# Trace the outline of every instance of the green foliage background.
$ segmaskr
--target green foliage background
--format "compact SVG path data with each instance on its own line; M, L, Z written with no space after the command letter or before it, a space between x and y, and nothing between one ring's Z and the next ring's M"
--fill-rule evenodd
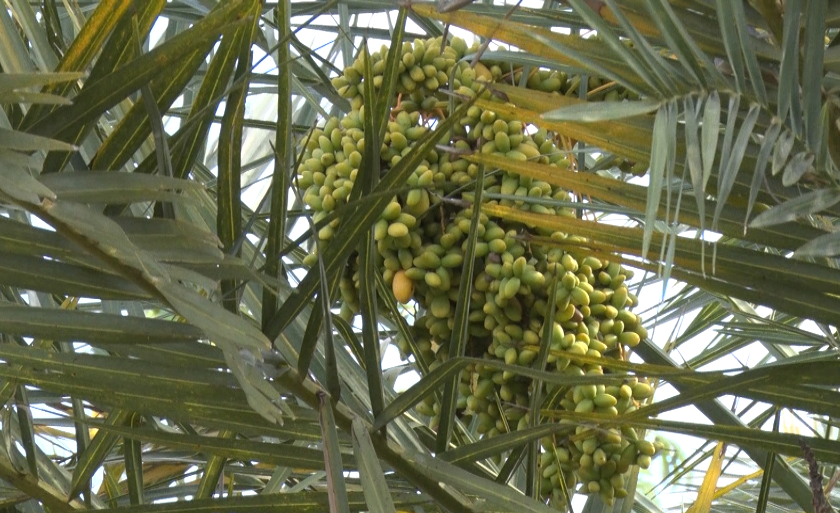
M423 2L398 9L388 0L264 3L257 0L3 1L0 11L0 391L2 398L0 469L2 507L24 511L129 508L133 511L415 511L544 511L548 508L523 494L534 456L523 449L544 435L538 428L482 441L454 419L455 445L433 454L434 434L410 407L439 388L469 360L456 356L401 396L392 390L395 378L414 364L387 371L354 358L343 347L363 347L364 336L341 322L322 292L342 263L340 249L356 248L393 193L358 199L359 224L306 275L299 265L311 247L293 229L307 212L288 194L299 145L311 127L347 107L329 81L355 57L365 36L376 49L382 41L441 36L447 23L520 50L505 55L515 64L599 76L644 97L635 103L588 102L585 87L575 99L503 85L508 115L546 128L603 156L578 152L579 172L557 177L588 215L563 222L562 230L587 238L588 249L638 268L636 286L656 298L666 280L675 280L665 300L643 316L653 337L634 349L641 362L628 367L678 391L627 420L665 443L661 484L642 473L637 493L613 506L613 511L661 511L699 490L698 510L814 510L799 438L807 438L830 494L839 471L837 317L840 305L838 211L840 12L839 1L584 0L519 7L480 2L444 13ZM382 298L373 313L378 321L376 359L400 322ZM691 405L710 422L663 420L657 414ZM649 164L647 186L631 182L620 161ZM670 451L674 432L701 438L697 452ZM724 478L749 476L728 490L712 470L722 462ZM369 28L368 15L385 13L391 24ZM327 47L311 48L312 30L327 35ZM761 355L733 368L745 348ZM596 222L613 211L622 215L620 224ZM151 27L166 21L160 39L150 42ZM717 243L702 243L696 235L719 233ZM488 167L515 165L476 156ZM590 498L586 511L611 508ZM581 414L574 421L596 423L607 420ZM594 29L599 38L576 37ZM488 458L503 454L500 467Z

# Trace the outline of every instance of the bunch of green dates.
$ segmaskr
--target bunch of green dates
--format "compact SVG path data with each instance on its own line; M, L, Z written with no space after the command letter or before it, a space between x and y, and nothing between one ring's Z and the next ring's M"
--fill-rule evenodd
M540 462L541 492L558 505L566 503L559 485L560 479L564 479L566 485L582 482L582 493L599 493L607 504L612 504L615 498L627 497L624 476L633 464L647 469L656 450L654 444L639 437L632 427L597 429L578 425L567 443L559 444L552 437L542 440L543 451ZM561 408L568 411L596 412L612 415L631 412L640 407L641 402L652 396L652 387L646 382L635 377L627 379L622 385L584 385L570 388L560 401Z
M552 248L527 247L509 233L507 238L491 239L491 244L501 251L476 260L476 277L472 289L469 318L470 344L489 364L469 367L462 372L457 407L463 421L471 421L480 435L490 437L528 427L532 381L514 373L493 368L492 362L497 361L512 365L531 366L538 356L545 326L552 328L546 369L573 376L603 376L611 371L601 365L575 363L573 355L622 359L627 347L635 347L647 334L639 317L629 310L637 301L624 282L633 273L619 264L603 261L591 256L578 256ZM570 439L544 440L541 462L541 492L561 507L564 501L560 479L571 489L580 481L583 493L599 493L609 503L625 495L622 475L635 463L647 469L652 454L650 443L639 439L632 428L597 430L580 426ZM543 390L543 396L552 399L540 409L600 414L615 416L633 411L654 394L650 384L642 378L631 377L616 385L593 384ZM446 360L451 310L446 312L429 311L415 323L415 338L421 357L432 361L432 367ZM430 397L417 406L417 412L432 417L431 426L436 426L440 406ZM559 281L555 293L556 309L552 320L548 308L548 295L553 281ZM488 219L486 234L499 225ZM397 339L398 347L407 352L407 341ZM421 296L418 300L421 304L427 299Z
M647 335L640 318L630 310L639 302L625 283L633 274L630 269L582 252L569 252L556 245L583 241L573 236L479 213L468 317L467 354L488 361L462 370L456 412L484 438L527 427L533 383L514 372L494 370L493 362L529 366L536 364L545 328L551 330L546 370L577 376L610 374L610 368L573 361L574 355L620 359ZM471 106L452 128L449 141L428 152L405 184L410 189L393 197L375 224L376 268L398 301L416 308L411 341L397 336L394 341L404 358L415 357L433 368L447 359L474 208L474 186L480 168L463 156L476 152L563 168L570 165L550 132L502 116L491 108ZM575 78L543 70L526 71L502 62L482 61L472 68L462 57L476 50L457 37L444 46L440 38L402 45L396 99L378 155L383 174L416 148L416 142L449 112L449 98L441 92L448 88L462 96L502 102L486 89L486 83L502 80L519 81L534 89L563 94L576 87ZM340 118L333 117L309 135L295 183L319 228L316 237L329 242L341 225L337 211L347 204L362 162L365 140L364 58L370 58L375 91L379 95L389 49L383 46L379 52L358 59L332 82L340 94L349 100L352 110ZM622 475L633 465L649 466L653 448L630 428L598 430L580 425L574 435L561 440L543 440L540 471L542 496L561 506L563 484L582 493L600 493L608 502L625 494ZM545 215L575 217L575 211L562 203L571 200L568 192L547 182L499 170L487 170L484 177L485 204L506 206ZM541 391L553 400L543 408L575 412L593 412L615 416L639 408L653 391L643 378L631 377L616 385L586 385ZM349 320L359 312L359 262L357 254L349 258L339 284L341 315ZM417 413L430 417L429 426L436 429L440 407L431 396L416 406ZM303 260L308 266L318 261L314 251ZM555 311L549 311L549 295L554 291Z

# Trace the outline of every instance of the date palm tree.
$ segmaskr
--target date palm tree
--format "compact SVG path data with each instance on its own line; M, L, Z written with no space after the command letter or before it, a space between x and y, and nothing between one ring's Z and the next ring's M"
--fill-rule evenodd
M194 0L5 0L0 11L0 391L3 407L0 422L0 503L9 511L118 510L143 511L550 511L551 507L610 511L830 511L840 464L838 368L840 167L840 3L835 0L582 0L531 2L458 2ZM550 346L553 331L539 329L539 344L517 343L512 359L494 362L471 350L475 277L482 273L479 234L491 230L486 217L523 228L515 239L601 262L636 271L629 288L641 299L642 336L624 337L633 347L612 360ZM400 288L375 255L378 224L398 196L436 187L443 192L431 209L463 209L464 251L450 260L455 277L445 357L426 362L418 337L419 318L439 306ZM574 446L586 432L619 432L644 433L657 451L650 468L628 467L622 498L575 487L549 480L546 437ZM487 79L472 94L427 74L420 81L437 94L421 109L426 126L395 160L375 157L415 98L400 80L422 41L455 44L453 34L468 40L449 69ZM368 141L346 199L334 210L307 196L307 162L333 146L325 125L353 110ZM615 416L594 408L561 408L539 394L571 395L582 380L546 365L554 358L610 368L600 387L647 377L658 392L641 408ZM525 421L514 430L499 395L492 437L457 399L459 375L485 364L528 379ZM526 129L519 138L545 134L562 159L537 158L458 147L458 126L475 108ZM412 177L431 151L466 159L475 172L458 183L417 184ZM529 177L562 194L539 203L527 194L500 194L490 186L496 176ZM548 309L569 298L550 288ZM562 491L548 497L543 480Z

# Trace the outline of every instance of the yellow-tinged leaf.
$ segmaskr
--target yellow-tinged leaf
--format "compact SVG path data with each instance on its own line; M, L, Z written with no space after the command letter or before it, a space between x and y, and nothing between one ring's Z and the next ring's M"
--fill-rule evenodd
M607 49L607 45L601 41L553 32L546 28L515 22L511 20L478 15L472 12L460 11L444 14L438 12L433 4L412 4L411 9L422 16L437 19L446 23L458 26L483 37L506 42L533 54L552 60L559 64L585 69L599 68L623 77L634 86L645 89L646 85L643 79L633 72L632 68ZM576 60L570 56L575 53L584 60Z
M587 143L636 162L647 162L650 157L651 133L621 121L606 121L585 123L581 122L568 122L550 121L542 118L541 113L563 105L559 101L551 107L544 108L538 111L509 104L504 104L483 100L477 100L476 105L482 108L491 110L504 119L517 119L525 123L530 123L567 137ZM517 99L510 97L511 103L517 103Z
M459 11L448 13L438 13L433 4L412 4L411 9L418 14L458 26L483 37L491 38L507 42L534 54L555 59L558 63L582 69L583 64L558 51L538 42L533 36L537 35L558 41L565 41L573 38L569 36L553 33L549 30L502 19L478 15L474 13L463 11Z
M721 57L726 55L720 40L719 32L706 30L700 21L704 15L687 9L680 9L679 14L681 21L687 24L686 29L699 48L713 56ZM622 13L634 28L644 37L658 41L664 41L665 37L650 17L639 6L621 5ZM621 25L616 15L611 9L599 2L598 14L608 23L617 28ZM766 44L755 44L755 52L760 58L772 59L774 55L773 46ZM754 5L753 1L749 2Z
M731 483L716 490L713 498L717 499L723 496L742 485L748 481L761 477L764 473L764 469L759 468L758 470L750 474L742 476ZM797 457L789 457L784 460L790 463L798 459Z
M634 228L629 228L616 226L564 216L526 212L517 208L491 204L481 204L481 210L489 216L502 218L507 220L521 223L531 227L543 227L553 231L572 232L588 239L607 241L612 245L617 245L622 242L640 240L641 236L641 230ZM629 251L630 247L624 248Z
M544 181L554 186L594 197L626 207L637 209L640 213L645 207L645 193L646 187L625 183L621 183L611 178L606 178L596 174L575 172L570 170L530 161L522 162L490 154L475 153L464 157L472 163L485 165L492 169L497 168L529 177L539 181ZM691 216L687 221L699 223L699 219ZM663 207L659 211L664 218L667 209ZM681 217L685 220L685 212L681 211Z
M698 493L698 496L695 502L689 509L687 513L708 513L710 509L722 468L722 464L725 453L723 442L718 442L711 460L710 464Z
M135 6L134 2L119 0L106 0L99 3L94 11L90 14L81 30L75 37L55 69L56 72L76 72L83 71L97 53L101 51L104 43L122 17ZM51 105L36 105L27 114L21 126L23 128L29 127L52 109ZM50 82L41 92L63 96L73 87L73 82Z
M614 121L589 123L559 122L549 122L551 126L569 130L576 130L588 137L594 137L607 142L618 137L627 142L634 152L646 155L645 160L649 159L652 132L654 119L653 115L638 115L632 117ZM531 90L500 83L495 83L492 88L505 94L509 102L520 108L538 112L543 112L564 107L586 103L586 101L577 98ZM587 142L584 137L579 137L573 132L564 135ZM556 130L546 125L545 119L537 125L550 130ZM678 152L683 150L678 146Z
M60 62L57 71L78 71L84 68L85 66L101 48L108 36L124 14L132 8L132 3L119 0L108 0L99 3L96 9L87 20L82 30L75 38Z
M531 161L518 161L490 154L476 153L463 157L475 164L483 164L490 169L501 169L537 180L546 182L556 187L602 200L623 207L643 212L646 207L647 187L619 181L592 173L579 173L572 170ZM722 218L719 228L726 236L741 237L762 244L776 245L776 247L802 250L798 241L807 241L820 236L820 231L805 233L803 224L792 231L790 225L777 225L765 231L761 229L752 229L743 237L741 217L743 211L739 202L740 196L732 195L729 199L729 214ZM680 221L698 228L702 226L697 206L682 204L679 213ZM673 200L670 205L661 204L657 212L658 218L670 218L677 208ZM710 209L715 204L707 200L704 214L707 224L711 219Z

